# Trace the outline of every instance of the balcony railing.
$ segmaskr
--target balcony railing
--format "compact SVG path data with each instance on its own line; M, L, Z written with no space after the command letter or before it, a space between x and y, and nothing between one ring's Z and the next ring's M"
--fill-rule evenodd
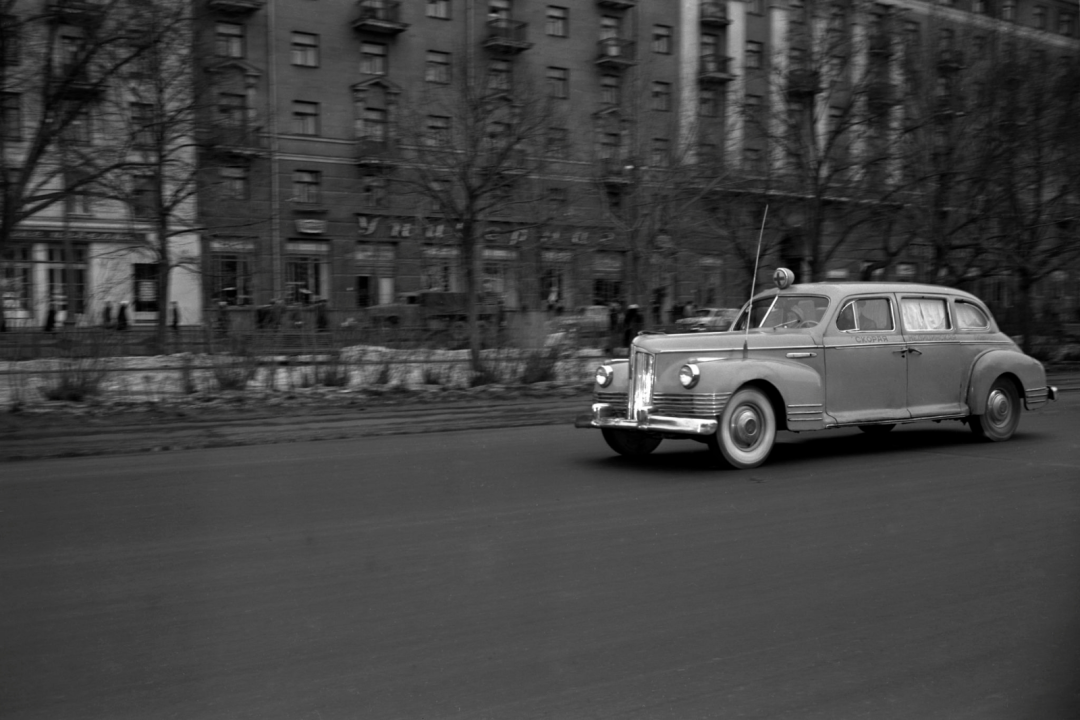
M352 26L355 31L361 31L385 34L397 34L408 28L409 24L402 21L400 0L357 0L356 11Z
M250 125L215 124L208 127L205 131L203 136L205 144L212 150L220 153L244 156L256 156L264 154L266 147L266 141L262 134L262 128Z
M610 68L619 68L633 65L635 61L635 45L634 41L617 38L605 38L598 41L598 54L595 62L598 66Z
M724 56L715 54L701 55L699 69L699 79L705 83L725 83L730 81L734 78L730 71L730 66L731 58Z
M48 0L47 7L49 14L55 21L65 24L76 26L80 26L97 24L103 20L105 11L103 3L99 0Z
M263 8L266 4L266 0L207 0L207 7L211 10L233 14L240 14L254 12Z
M727 13L726 0L704 0L701 5L700 12L700 20L702 24L713 26L726 26L730 24L730 20Z
M355 157L358 165L369 167L385 167L397 165L401 161L400 149L397 143L391 140L383 139L361 138L356 140L355 147Z
M527 37L527 23L519 21L498 18L487 21L487 33L483 42L484 47L490 50L503 53L518 53L528 49L532 46Z

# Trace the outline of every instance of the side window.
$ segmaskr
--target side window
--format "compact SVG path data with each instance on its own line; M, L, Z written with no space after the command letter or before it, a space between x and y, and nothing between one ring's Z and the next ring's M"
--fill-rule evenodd
M904 328L909 331L945 331L951 329L946 300L937 298L902 298L901 307Z
M852 301L845 305L837 317L836 325L838 330L845 331L855 330L860 331L892 331L894 327L893 317L890 301L886 298L866 298Z
M954 304L957 328L961 330L984 330L989 328L989 318L980 308L970 303L958 301Z

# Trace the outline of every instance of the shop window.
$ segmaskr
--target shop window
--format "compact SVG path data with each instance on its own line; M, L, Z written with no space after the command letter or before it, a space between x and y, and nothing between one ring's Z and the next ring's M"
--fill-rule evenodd
M252 304L252 283L251 262L248 256L243 254L221 253L214 253L211 257L211 264L210 290L211 298L216 302L225 302L231 306L244 306Z
M322 256L289 256L286 263L287 281L287 301L293 303L308 304L323 296L322 268L324 263Z
M134 312L156 312L160 311L159 296L159 264L133 264L133 279L134 283L133 294L134 301L133 306Z
M3 308L9 319L11 313L29 311L31 306L32 290L32 270L31 249L29 245L14 245L0 249L0 297L3 303Z
M85 247L72 247L68 253L63 246L49 246L47 250L46 278L49 301L55 304L56 309L74 313L83 313L85 309L87 266L87 251Z

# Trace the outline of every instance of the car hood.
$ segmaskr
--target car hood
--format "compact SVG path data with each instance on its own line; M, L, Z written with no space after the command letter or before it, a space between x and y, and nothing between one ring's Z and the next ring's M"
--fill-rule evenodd
M682 352L693 353L732 350L741 350L745 343L749 350L758 349L815 346L820 345L820 341L811 333L804 329L784 329L775 331L771 330L759 330L746 333L741 331L700 333L691 335L643 334L634 339L634 346L651 352Z

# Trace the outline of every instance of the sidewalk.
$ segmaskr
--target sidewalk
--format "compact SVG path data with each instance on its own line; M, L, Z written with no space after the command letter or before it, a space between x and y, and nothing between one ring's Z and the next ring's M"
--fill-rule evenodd
M101 408L55 404L41 409L0 415L0 461L54 457L71 457L290 442L507 427L571 423L578 414L586 411L591 401L591 386L552 383L525 387L491 386L455 394L409 393L375 397L330 391L299 393L289 398L274 396L259 398L225 395L209 403L192 403L184 405L144 403L137 406ZM1080 392L1080 372L1050 373L1048 380L1063 392Z

